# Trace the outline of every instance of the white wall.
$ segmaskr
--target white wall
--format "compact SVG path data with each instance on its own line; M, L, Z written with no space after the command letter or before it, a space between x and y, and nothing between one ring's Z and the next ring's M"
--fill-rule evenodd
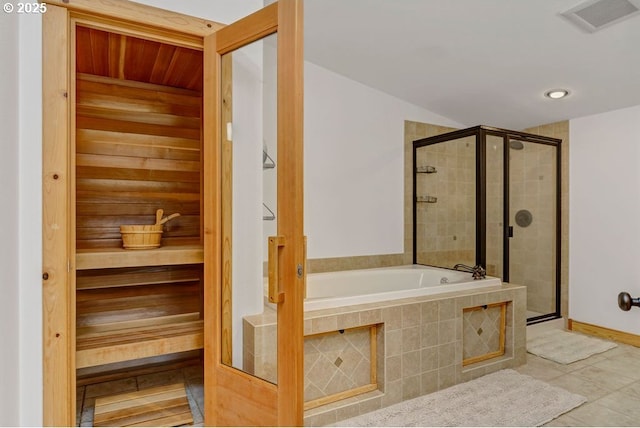
M305 66L304 134L305 142L305 231L308 237L308 258L404 253L404 119L461 128L465 126L344 77L306 61Z
M634 297L640 296L640 200L640 105L633 107L576 119L570 121L570 221L570 252L569 317L575 320L640 335L640 309L634 308L629 312L621 311L617 306L617 294L622 291L628 291Z
M20 379L19 400L20 425L34 426L42 424L42 270L41 197L42 133L42 85L42 74L41 17L33 15L21 15L19 26L19 80L18 84L20 101L19 112L19 245L15 245L19 250L19 350L20 356L19 375Z
M0 355L0 426L19 425L19 374L18 370L19 354L19 338L18 334L19 320L19 299L18 234L18 168L19 150L18 141L19 135L18 122L19 96L17 83L18 77L18 40L19 28L17 16L4 13L0 15L0 56L3 60L0 84L0 120L2 157L0 156L0 200L4 201L0 215L0 291L3 295L0 299L0 340L2 340Z
M135 0L135 2L152 6L192 16L206 19L221 23L228 24L233 22L263 7L263 0L190 0L186 1L166 0Z

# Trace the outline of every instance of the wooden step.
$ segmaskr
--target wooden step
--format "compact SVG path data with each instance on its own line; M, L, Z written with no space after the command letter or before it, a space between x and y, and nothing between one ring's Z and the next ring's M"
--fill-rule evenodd
M158 318L158 323L154 325L136 325L128 328L91 330L79 330L77 337L76 350L76 368L82 368L136 359L200 349L204 348L203 320L172 322L168 323L164 321L175 321L171 316L163 319Z
M176 426L193 423L193 419L186 394L186 390L183 383L163 386L137 391L99 398L95 399L95 408L93 425L97 427L104 426Z

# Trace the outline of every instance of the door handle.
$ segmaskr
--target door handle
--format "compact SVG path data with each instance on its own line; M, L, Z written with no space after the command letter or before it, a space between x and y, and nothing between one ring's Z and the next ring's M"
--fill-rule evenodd
M508 226L507 232L507 236L508 238L512 238L514 236L513 234L514 230L513 226Z
M284 299L284 294L280 292L279 281L279 260L280 250L285 244L285 236L270 236L268 239L268 298L270 303L281 303Z
M629 293L625 292L621 292L618 296L618 304L620 308L624 311L629 311L632 306L636 306L640 307L640 298L632 298Z
M304 275L307 271L307 236L303 236L303 268L302 275ZM306 274L303 279L304 280L303 284L304 284L303 294L303 298L306 299L307 297L307 293Z

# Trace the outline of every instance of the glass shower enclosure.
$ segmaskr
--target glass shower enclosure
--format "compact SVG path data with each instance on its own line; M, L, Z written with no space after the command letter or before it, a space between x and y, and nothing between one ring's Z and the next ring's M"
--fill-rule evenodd
M449 268L459 263L471 266L480 265L486 268L488 275L499 277L505 282L527 286L527 319L529 324L560 317L560 185L561 169L560 150L561 140L527 133L485 126L484 125L413 141L413 263Z

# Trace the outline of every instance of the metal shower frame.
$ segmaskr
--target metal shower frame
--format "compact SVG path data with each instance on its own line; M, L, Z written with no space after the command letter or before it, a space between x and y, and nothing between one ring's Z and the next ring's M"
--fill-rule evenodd
M417 265L417 166L417 149L426 146L467 137L475 136L476 150L476 252L476 264L486 267L486 191L487 165L486 142L487 136L502 137L504 146L503 155L503 274L503 281L509 282L509 213L510 201L509 194L510 189L509 176L509 139L516 139L521 141L552 146L556 147L556 231L555 242L556 246L555 275L555 312L526 319L528 324L532 324L561 317L561 227L562 221L561 212L561 184L562 180L561 159L561 148L562 140L518 131L480 125L473 127L413 141L413 181L412 212L413 218L413 263Z

